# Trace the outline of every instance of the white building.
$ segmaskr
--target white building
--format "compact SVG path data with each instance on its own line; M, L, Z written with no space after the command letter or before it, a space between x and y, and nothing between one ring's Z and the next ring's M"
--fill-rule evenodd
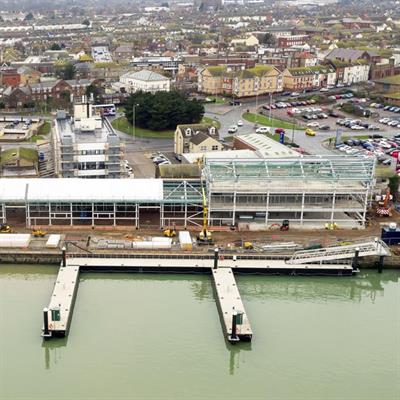
M93 113L93 106L88 103L74 104L74 116L73 120L69 119L64 113L58 113L55 125L54 146L56 153L56 175L65 178L120 178L124 174L123 161L124 156L123 145L107 119Z
M139 91L155 93L156 92L163 91L170 92L170 79L158 73L147 70L143 70L138 72L130 72L125 74L120 77L120 81L113 87L119 87L119 90L124 89L129 93L133 93Z
M343 80L342 83L345 84L350 84L350 85L355 83L368 81L369 77L369 73L370 67L368 64L354 64L348 66L344 68L343 76Z

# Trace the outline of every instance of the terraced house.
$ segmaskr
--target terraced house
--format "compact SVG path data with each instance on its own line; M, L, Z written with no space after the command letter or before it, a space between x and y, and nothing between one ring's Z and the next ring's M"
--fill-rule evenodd
M317 88L335 85L336 81L336 73L334 67L329 66L318 65L316 66L293 68L287 68L283 73L283 85L286 90L301 91L305 89Z
M211 66L200 70L198 77L198 90L203 93L215 95L220 94L233 95L238 98L254 96L269 93L281 92L283 88L282 74L278 69L273 66L267 65L256 65L255 67L247 69L234 69L230 66Z

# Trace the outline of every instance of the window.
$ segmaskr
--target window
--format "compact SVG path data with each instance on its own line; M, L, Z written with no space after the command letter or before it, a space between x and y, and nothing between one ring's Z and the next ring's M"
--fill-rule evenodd
M207 146L201 146L200 149L200 151L207 151Z
M213 145L212 147L212 151L218 151L219 150L219 146L217 145Z

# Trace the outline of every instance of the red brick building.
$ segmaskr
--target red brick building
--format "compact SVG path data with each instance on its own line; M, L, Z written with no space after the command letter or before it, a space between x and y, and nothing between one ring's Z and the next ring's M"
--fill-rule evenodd
M21 81L21 77L16 68L8 67L9 66L4 66L0 68L0 85L7 86L15 87L19 86L19 85Z
M292 35L290 36L279 36L277 39L277 47L282 48L287 48L296 45L305 45L309 36L307 35Z

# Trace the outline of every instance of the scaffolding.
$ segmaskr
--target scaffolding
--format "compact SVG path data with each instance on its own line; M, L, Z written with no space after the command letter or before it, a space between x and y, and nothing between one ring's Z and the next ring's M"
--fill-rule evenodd
M249 228L254 224L262 224L266 226L279 223L284 219L302 225L306 224L337 223L348 226L364 226L370 190L374 182L375 160L338 156L308 156L299 158L233 159L206 159L203 172L207 185L210 225L228 225L247 224Z
M367 208L371 190L374 183L375 160L350 157L332 156L316 157L309 156L297 158L206 159L202 171L202 178L205 183L208 209L208 226L239 226L244 229L267 229L274 224L279 224L286 218L292 224L321 226L322 223L337 223L344 227L361 227L365 225ZM14 216L25 218L27 226L46 225L99 225L143 227L201 227L203 214L202 184L200 179L108 179L102 180L62 179L5 179L0 181L0 217L4 223Z

